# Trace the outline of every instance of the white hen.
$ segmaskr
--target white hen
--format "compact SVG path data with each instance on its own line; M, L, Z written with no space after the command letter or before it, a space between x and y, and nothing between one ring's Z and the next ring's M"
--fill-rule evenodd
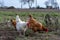
M17 15L16 18L16 27L17 31L24 31L25 32L27 28L27 23L29 22L22 21L19 17L19 15Z

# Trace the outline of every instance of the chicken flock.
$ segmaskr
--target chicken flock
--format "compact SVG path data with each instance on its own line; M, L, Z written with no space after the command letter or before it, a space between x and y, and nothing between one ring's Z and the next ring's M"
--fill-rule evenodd
M43 31L48 32L48 28L44 27L42 23L39 22L35 19L33 17L30 13L28 16L28 20L26 21L22 21L19 16L20 15L16 15L16 19L11 19L11 22L15 29L16 30L19 32L23 32L25 35L25 33L27 29L31 29L32 31L37 32Z

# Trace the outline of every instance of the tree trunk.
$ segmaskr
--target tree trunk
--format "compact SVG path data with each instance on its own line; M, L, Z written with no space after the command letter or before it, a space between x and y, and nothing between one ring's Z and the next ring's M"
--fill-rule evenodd
M32 4L33 3L29 3L28 1L29 8L31 8Z
M22 1L21 3L21 10L22 8Z

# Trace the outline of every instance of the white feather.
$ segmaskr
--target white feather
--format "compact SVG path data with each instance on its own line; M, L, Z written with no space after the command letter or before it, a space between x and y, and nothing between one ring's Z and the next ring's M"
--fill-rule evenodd
M16 19L16 27L17 31L23 31L21 30L25 31L27 27L25 26L27 26L27 22L21 20L17 14Z

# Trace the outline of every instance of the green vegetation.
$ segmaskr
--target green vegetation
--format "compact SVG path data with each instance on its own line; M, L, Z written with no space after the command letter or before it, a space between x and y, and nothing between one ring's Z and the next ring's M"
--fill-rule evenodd
M0 11L0 21L4 20L4 16L7 20L11 18L11 17L14 18L15 18L16 14L18 14L22 20L26 20L26 19L28 16L28 14L32 14L34 18L35 18L39 21L43 23L44 16L48 13L49 14L53 16L57 16L60 17L60 13L56 12L20 12L8 11Z

